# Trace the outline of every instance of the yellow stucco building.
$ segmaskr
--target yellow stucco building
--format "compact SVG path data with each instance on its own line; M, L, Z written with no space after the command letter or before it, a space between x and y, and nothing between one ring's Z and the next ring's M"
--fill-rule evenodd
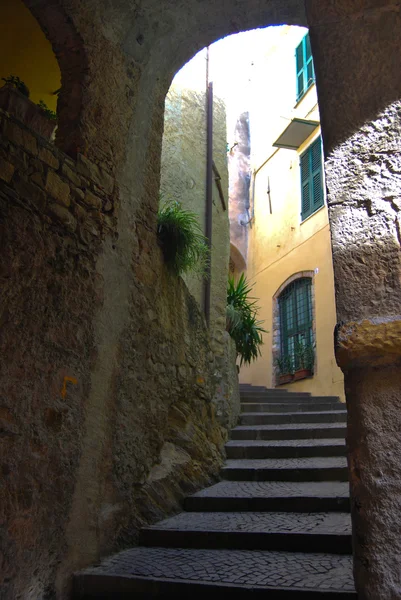
M334 359L333 332L336 322L336 314L330 234L325 194L322 142L320 136L319 113L308 31L299 27L283 27L278 42L253 64L253 104L250 108L251 164L252 176L250 184L248 235L248 252L246 274L260 307L259 315L268 333L263 336L262 356L249 367L240 367L240 381L270 387L280 386L286 378L285 387L292 391L309 391L316 395L337 395L344 399L343 376Z

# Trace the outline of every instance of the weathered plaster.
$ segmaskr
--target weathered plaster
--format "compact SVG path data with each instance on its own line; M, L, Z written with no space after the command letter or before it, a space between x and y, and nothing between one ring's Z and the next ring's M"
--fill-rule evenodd
M349 370L353 368L384 366L401 361L401 318L381 318L366 319L359 322L340 323L336 329L335 344L337 364L345 370Z

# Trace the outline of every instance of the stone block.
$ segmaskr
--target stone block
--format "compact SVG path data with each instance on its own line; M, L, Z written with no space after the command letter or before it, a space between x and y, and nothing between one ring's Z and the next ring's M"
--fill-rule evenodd
M25 180L19 177L14 182L14 190L18 193L19 197L23 200L28 204L32 205L42 213L46 207L47 199L45 192L32 182Z
M15 168L12 164L0 157L0 179L8 183L10 182L13 176Z
M80 154L77 161L77 168L78 172L87 177L98 185L104 190L106 194L112 194L114 187L114 178L110 176L107 172L100 168L89 160L84 156Z
M93 208L99 209L99 211L102 207L102 201L99 197L88 191L85 195L84 200L85 204Z
M23 147L32 154L36 156L38 151L37 146L37 141L35 137L27 131L23 129L13 122L5 119L2 129L5 137L15 144Z
M69 185L65 182L53 171L49 170L47 176L45 189L57 202L63 206L68 207L70 204L70 189Z
M40 172L35 172L30 176L30 180L37 185L41 187L44 187L44 177L42 173Z
M55 219L61 223L67 230L71 232L75 232L77 226L77 222L75 218L72 214L67 208L56 203L50 204L48 209L51 217Z
M54 155L51 151L46 148L40 146L39 151L39 159L41 160L49 166L56 170L59 168L59 161Z
M81 186L81 180L78 174L65 162L64 162L61 170L63 175L76 186L79 187Z

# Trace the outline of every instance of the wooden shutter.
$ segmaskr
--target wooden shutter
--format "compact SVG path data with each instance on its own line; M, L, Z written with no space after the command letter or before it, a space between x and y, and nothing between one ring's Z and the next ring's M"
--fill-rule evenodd
M304 39L305 43L305 51L306 73L306 89L308 89L315 79L313 60L312 58L310 38L308 33Z
M309 162L309 150L302 155L300 160L301 180L301 216L303 221L311 212L311 192Z
M301 218L304 220L324 204L323 175L322 155L321 136L300 156L301 184Z
M297 100L303 95L306 83L304 76L304 69L305 65L304 60L304 56L303 39L296 49L296 63L297 85Z
M296 49L296 54L297 98L297 102L303 96L315 80L314 68L309 35L308 33L302 40Z
M311 146L310 150L312 189L312 195L313 211L315 210L324 204L323 182L322 153L321 138L319 137Z

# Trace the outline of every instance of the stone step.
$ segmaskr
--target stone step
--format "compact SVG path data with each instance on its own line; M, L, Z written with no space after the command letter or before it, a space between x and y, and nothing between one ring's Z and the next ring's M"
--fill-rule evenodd
M232 459L251 459L274 458L297 458L319 456L345 456L346 452L345 439L307 439L305 440L232 440L225 444L227 458Z
M216 511L220 512L247 511L255 512L262 511L287 512L349 512L349 483L341 482L276 482L222 481L193 495L186 498L184 502L185 511L196 512Z
M351 521L349 513L308 513L256 512L199 512L191 513L185 512L156 524L141 531L139 545L188 548L218 548L268 550L283 550L293 552L304 552L306 548L311 552L332 552L338 554L352 553L351 532Z
M284 481L303 482L326 481L348 481L348 470L346 458L342 457L312 457L308 458L276 459L253 459L227 460L221 472L223 478L232 481Z
M241 403L241 408L243 412L277 413L292 412L304 412L306 411L311 412L334 411L344 411L344 405L338 402L312 402L311 399L309 403L297 402L286 403L280 402L271 402L259 403L253 402L245 403Z
M272 396L282 396L284 397L289 396L289 397L298 395L300 397L311 397L311 392L292 391L285 389L260 389L240 389L240 396L249 396L258 395L267 397Z
M98 567L91 568L74 575L74 599L120 600L130 598L166 598L179 597L204 598L206 594L226 595L233 599L254 597L278 599L311 600L335 600L356 598L352 575L352 557L330 554L300 553L240 550L136 547L122 552L103 561Z
M345 404L339 400L336 396L303 396L299 394L295 394L289 395L285 394L281 395L268 396L265 394L261 394L249 395L241 394L241 402L244 404L254 404L255 402L261 404L282 402L283 403L299 402L307 405L314 402L318 402L320 404L324 404L334 402L345 408Z
M240 425L261 425L295 423L338 423L340 422L345 423L347 418L347 411L340 411L306 412L284 413L241 413L240 418Z
M339 423L314 423L292 424L265 425L254 425L238 426L231 430L231 438L234 440L287 440L329 438L345 438L346 429L345 424Z

